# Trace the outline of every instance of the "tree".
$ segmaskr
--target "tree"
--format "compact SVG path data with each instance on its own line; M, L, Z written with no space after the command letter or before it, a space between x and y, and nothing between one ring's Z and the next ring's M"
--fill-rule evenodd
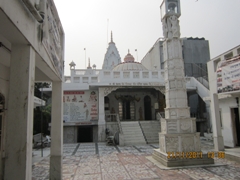
M49 134L48 125L51 121L51 104L48 104L45 106L36 107L34 110L34 118L33 133L35 134L40 133ZM50 84L48 83L35 83L34 94L34 95L40 99L44 100L46 102L46 104L50 97L42 92L41 89L44 88L49 88L50 86Z

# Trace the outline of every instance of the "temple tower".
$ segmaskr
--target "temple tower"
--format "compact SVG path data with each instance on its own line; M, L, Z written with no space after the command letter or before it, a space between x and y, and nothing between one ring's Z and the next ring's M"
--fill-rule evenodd
M121 63L121 58L118 51L116 46L113 40L113 35L111 31L111 41L109 43L109 47L108 45L107 51L105 55L104 60L102 67L103 70L110 70L114 68L114 67L120 63Z
M163 44L164 62L164 73L166 93L165 95L166 99L165 119L161 118L161 131L159 134L159 149L154 150L153 157L166 166L181 166L203 164L209 164L213 163L213 159L208 158L207 155L201 152L199 133L196 132L196 119L190 117L190 109L188 106L184 70L184 66L182 54L182 47L180 39L180 28L178 19L181 15L180 6L180 0L163 0L161 7L161 16L165 40Z

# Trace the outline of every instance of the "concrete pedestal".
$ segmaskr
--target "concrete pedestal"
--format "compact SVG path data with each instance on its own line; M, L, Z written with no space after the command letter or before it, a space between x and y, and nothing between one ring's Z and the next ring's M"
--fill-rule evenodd
M202 157L190 158L191 157L184 157L168 158L168 154L166 153L161 152L160 149L155 149L153 153L153 158L155 159L165 166L170 167L185 166L202 165L212 164L214 163L214 159L210 158L208 158L207 154L202 154ZM199 151L198 153L200 153Z

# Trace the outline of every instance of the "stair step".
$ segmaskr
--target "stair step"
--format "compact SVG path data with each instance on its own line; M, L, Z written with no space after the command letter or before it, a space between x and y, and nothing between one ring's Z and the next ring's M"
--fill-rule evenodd
M144 122L140 122L142 129L143 132L146 139L148 143L155 143L159 142L159 133L161 130L160 122L158 121L142 121Z
M146 144L146 142L143 135L142 131L139 125L138 121L133 121L135 122L130 121L132 122L121 122L122 129L123 131L124 139L124 143L125 145L140 144Z

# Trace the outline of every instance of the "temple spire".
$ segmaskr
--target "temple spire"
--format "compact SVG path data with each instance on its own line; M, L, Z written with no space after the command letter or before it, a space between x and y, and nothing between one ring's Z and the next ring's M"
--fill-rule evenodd
M111 32L111 42L113 42L113 38L112 31Z
M88 65L87 69L92 69L91 65L90 64L90 58L88 58Z
M88 60L88 67L90 67L90 57Z

